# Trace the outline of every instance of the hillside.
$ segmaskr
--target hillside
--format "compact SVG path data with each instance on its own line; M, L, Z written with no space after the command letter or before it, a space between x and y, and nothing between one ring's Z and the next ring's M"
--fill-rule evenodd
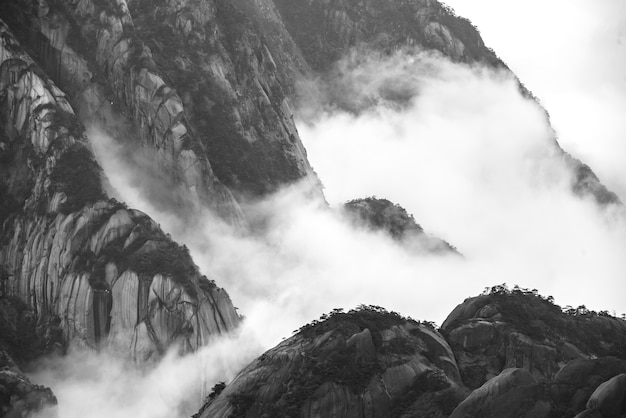
M625 413L626 322L602 312L591 312L582 307L563 311L548 298L526 289L495 286L482 295L467 299L452 312L438 331L430 322L419 322L375 306L362 306L348 312L336 310L303 327L293 336L262 355L249 365L229 384L211 395L197 417L252 417L269 416L300 417L558 417L588 416L617 417Z

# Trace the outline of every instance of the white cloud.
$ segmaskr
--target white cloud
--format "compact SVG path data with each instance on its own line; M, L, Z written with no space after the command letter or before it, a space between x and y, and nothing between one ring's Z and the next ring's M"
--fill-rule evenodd
M68 356L43 360L35 372L30 375L31 381L51 387L58 400L58 408L48 409L36 415L37 418L52 418L56 417L71 418L160 418L187 417L197 412L201 403L214 383L230 379L248 362L258 355L259 348L246 330L242 329L242 333L217 340L192 355L181 357L176 354L174 347L159 363L135 364L116 353L87 351L78 349L71 350Z
M59 398L61 416L167 417L182 416L199 406L200 395L192 390L202 378L208 386L231 377L247 362L320 314L339 307L350 308L362 303L379 305L415 318L442 322L446 315L466 297L479 293L484 287L505 282L539 290L544 295L553 295L559 304L586 304L589 309L626 311L622 278L626 263L622 255L626 236L622 213L603 213L594 203L574 197L570 191L570 174L550 143L552 134L539 107L521 97L511 77L479 68L467 68L426 54L406 56L399 54L388 61L403 64L394 70L420 94L404 108L379 106L357 116L337 112L319 117L312 125L299 124L311 160L326 187L326 196L333 207L354 197L373 195L390 199L406 207L425 229L457 246L466 257L416 256L383 235L356 229L338 213L310 200L304 186L287 187L264 201L247 204L247 213L254 213L254 232L246 236L232 231L208 213L196 221L192 230L183 228L175 217L160 213L140 189L129 185L130 169L119 155L124 152L104 134L90 129L89 134L100 161L122 200L149 213L177 240L186 244L203 272L226 288L246 319L240 335L219 340L196 355L181 359L171 355L153 369L138 370L117 359L104 356L61 359L62 368L53 373L48 366L35 377L36 382L50 385ZM376 57L363 60L359 79L377 89L376 77L363 77L378 67Z
M548 2L537 0L521 2L503 2L496 0L449 0L445 2L453 7L458 14L468 18L477 25L487 45L494 49L547 108L551 115L553 124L565 149L590 165L608 186L622 197L626 197L626 120L623 116L626 112L626 3L621 0L555 0Z
M520 95L513 79L505 74L467 67L421 55L414 65L438 65L437 77L419 79L416 90L420 92L412 106L399 110L378 108L358 116L334 113L317 121L312 125L301 124L300 130L311 161L326 187L326 196L332 205L355 197L371 195L388 198L406 207L425 228L455 245L467 256L467 263L455 272L458 280L483 285L505 282L538 289L544 294L551 294L562 304L586 304L594 309L626 310L620 295L623 288L621 277L626 264L621 255L626 239L622 215L608 216L592 203L573 196L569 189L571 174L552 145L552 133L540 108Z

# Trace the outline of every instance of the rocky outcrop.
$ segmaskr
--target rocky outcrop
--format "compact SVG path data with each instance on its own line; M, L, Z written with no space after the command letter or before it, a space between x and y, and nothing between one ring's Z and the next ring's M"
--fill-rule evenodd
M449 414L463 396L456 362L448 345L434 329L377 307L364 307L345 313L335 311L302 328L300 332L264 354L247 367L218 395L200 410L199 417L213 417L244 416L249 417L272 416L326 417L397 416L428 401L429 407L442 413Z
M31 383L29 379L14 365L9 365L1 359L7 354L0 352L0 415L6 418L19 418L27 416L31 416L41 410L46 409L47 416L52 417L54 412L57 401L51 390L45 387Z
M104 3L81 2L73 4L39 2L36 8L28 0L3 3L3 10L21 41L28 44L35 57L62 88L70 93L70 104L80 110L78 114L84 124L105 132L133 151L127 154L129 165L136 166L140 176L150 176L154 181L142 183L146 194L160 197L153 202L162 209L188 214L207 206L233 225L244 225L243 214L229 190L219 182L212 170L203 147L184 116L183 103L176 91L155 66L133 66L130 59L151 61L151 50L138 44L128 33L134 31L125 2L109 6ZM167 195L159 191L164 188L170 191Z
M505 368L524 368L539 382L548 382L556 378L557 372L571 360L593 358L614 355L625 358L626 323L604 314L600 315L581 309L570 315L562 313L560 308L552 304L550 298L543 298L525 288L509 290L500 286L494 286L489 294L467 300L453 311L442 325L442 330L455 353L464 382L471 388L476 388L497 375Z
M585 409L598 404L591 401L591 395L605 382L609 381L614 377L626 373L626 362L615 357L603 357L595 359L580 359L571 361L557 373L550 387L550 396L559 407L558 412L564 416L573 416L578 412L584 414ZM592 407L587 413L591 414L596 409Z
M413 216L408 214L404 208L387 200L373 197L351 200L343 205L343 210L350 220L358 226L387 233L395 240L399 242L410 250L419 253L450 254L460 255L455 248L445 241L438 238L427 235L421 226L415 222Z
M261 416L350 417L566 417L580 416L617 417L623 413L624 387L626 368L626 322L602 313L589 312L581 308L564 312L550 300L530 290L495 286L482 295L466 300L453 311L437 333L428 322L419 323L378 307L363 307L346 313L336 310L301 328L298 333L264 354L249 365L219 393L214 393L196 417L257 417Z
M0 297L0 416L10 418L29 416L45 408L51 415L57 402L53 392L48 388L33 384L21 370L20 365L35 358L43 353L53 352L60 341L56 338L53 327L45 327L46 331L42 333L44 327L38 327L34 313L19 299L13 298Z
M52 320L58 324L66 340L96 348L111 345L143 360L161 352L177 341L185 351L193 350L206 343L211 336L226 332L237 326L239 319L226 292L198 272L186 248L175 243L146 215L107 198L103 190L101 170L95 160L84 132L65 96L23 51L3 22L0 26L1 112L1 159L0 178L3 194L0 264L2 268L2 296L19 298L27 303L41 323Z
M603 383L593 392L586 405L588 411L596 411L605 417L622 416L626 413L626 374L623 373L610 379Z

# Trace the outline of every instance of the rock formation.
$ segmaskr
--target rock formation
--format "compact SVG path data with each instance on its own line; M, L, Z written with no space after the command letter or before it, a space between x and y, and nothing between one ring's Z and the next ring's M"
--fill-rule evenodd
M5 415L26 413L56 401L49 390L30 384L19 369L12 335L36 325L31 343L60 353L71 343L92 348L112 347L140 360L155 358L174 343L186 352L196 350L214 336L233 330L240 321L227 293L198 271L185 247L174 243L149 216L109 198L84 125L102 130L127 148L129 161L155 180L145 187L163 209L186 215L209 208L231 224L244 227L247 221L237 199L263 196L286 184L305 179L320 188L294 124L290 102L300 94L299 81L320 78L324 90L333 91L336 63L352 52L388 54L401 48L430 49L454 61L507 69L504 63L484 44L475 27L435 0L323 0L5 0L0 3L0 244L0 301L17 300L26 306L20 315L9 314L0 344L0 407ZM329 314L258 358L201 408L199 417L256 416L352 417L423 416L619 416L624 414L626 323L581 307L565 312L532 291L494 287L489 293L464 301L438 329L374 306ZM362 221L402 240L417 238L436 251L455 251L447 242L425 237L423 231L403 209L383 200L365 199L346 205ZM561 150L555 138L554 145L575 172L572 189L581 196L591 195L601 204L619 203L617 197L603 186L590 168ZM329 96L333 104L357 112L337 94ZM411 100L410 95L390 93L391 100ZM520 90L532 101L532 95L520 84Z
M361 199L354 199L344 204L343 209L346 214L356 225L365 227L374 230L382 230L409 249L418 253L459 254L455 248L445 241L438 238L427 235L423 229L407 211L399 205L386 200L373 197Z
M52 413L57 401L50 389L32 383L24 374L19 364L36 358L42 354L54 351L62 342L55 330L54 326L44 327L37 327L37 319L32 311L20 300L16 298L0 298L0 416L10 418L24 417L46 408L48 413Z
M263 416L348 417L572 417L578 413L617 418L625 413L626 322L603 313L589 312L582 307L564 312L547 298L525 289L496 286L481 296L467 299L452 312L438 331L428 322L418 322L378 307L361 307L346 313L336 310L301 328L298 333L262 355L249 365L218 394L213 394L197 416L202 417L259 417Z
M175 342L181 342L183 351L193 350L206 343L211 336L226 332L237 326L239 319L226 292L198 272L186 249L173 242L148 216L106 197L103 187L101 170L94 158L84 132L64 94L39 68L22 49L5 25L0 23L1 120L0 143L2 202L1 221L3 242L0 248L1 286L2 296L20 298L33 310L39 323L53 319L58 322L66 340L92 347L112 345L143 360L161 352Z
M164 185L173 191L161 199L164 207L176 212L190 208L209 207L233 224L245 224L241 211L227 186L238 194L254 196L274 190L280 185L304 178L317 182L297 133L281 83L288 72L279 73L264 33L249 16L262 16L268 6L251 2L213 0L180 2L139 0L133 1L71 1L39 2L37 7L28 0L12 0L3 5L4 14L9 15L20 39L29 43L39 61L43 61L61 87L71 93L71 103L80 109L79 115L85 124L98 126L123 143L134 145L133 153L144 152L151 161L143 170L157 178L147 192L155 195Z

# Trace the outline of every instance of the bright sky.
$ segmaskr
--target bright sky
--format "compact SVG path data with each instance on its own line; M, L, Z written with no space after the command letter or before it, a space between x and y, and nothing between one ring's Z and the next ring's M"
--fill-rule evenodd
M539 98L550 114L561 144L565 149L591 166L604 183L626 200L626 2L622 0L529 0L522 2L495 0L447 0L447 4L454 8L457 14L470 19L479 29L483 38L520 78L525 85Z

